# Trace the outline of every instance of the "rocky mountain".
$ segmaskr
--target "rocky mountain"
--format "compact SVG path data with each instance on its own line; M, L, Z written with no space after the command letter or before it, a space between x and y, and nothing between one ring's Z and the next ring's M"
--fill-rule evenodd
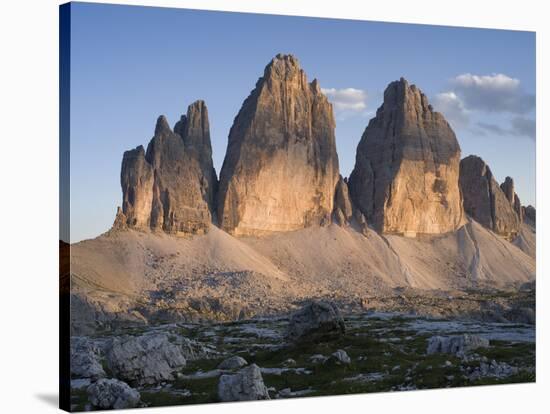
M365 291L375 298L405 287L425 292L475 289L515 289L535 278L536 235L534 207L522 207L510 176L500 186L484 161L472 155L460 161L460 148L454 133L441 114L434 111L423 92L403 79L388 84L382 105L368 125L357 148L356 165L348 180L339 174L332 107L315 80L311 84L293 55L277 55L268 65L233 122L219 184L213 167L207 108L203 101L194 102L172 129L164 116L159 116L153 137L146 150L141 146L124 153L121 174L123 202L113 225L115 231L71 246L71 293L74 319L82 326L151 322L181 318L236 319L250 315L273 314L287 311L294 303L313 297L331 297L352 307L363 303ZM181 232L195 237L170 237Z
M488 165L479 157L472 155L463 159L460 163L460 186L464 199L464 207L467 214L479 223L511 241L520 231L521 219L521 207L519 199L515 193L513 181L509 176L501 186L496 181Z
M536 208L531 205L529 205L525 207L522 207L522 214L526 221L527 221L533 226L537 225L536 224Z
M523 212L520 199L515 190L514 180L511 177L507 176L504 181L500 186L506 197L511 204L518 217L520 222L524 221L523 220Z
M335 124L331 105L321 90L317 79L308 84L307 77L295 56L278 54L266 67L263 75L258 81L255 88L244 102L230 130L227 151L221 172L218 199L218 216L220 228L234 235L258 235L304 228L314 224L328 223L333 209L335 187L339 177L339 169L335 141Z
M196 101L188 107L187 114L182 116L172 131L164 115L158 118L154 135L145 152L142 146L124 153L121 172L121 182L123 193L123 206L115 221L117 227L126 226L133 228L149 228L155 230L162 230L169 233L205 233L209 228L215 208L214 198L217 186L217 177L213 166L207 107L203 101Z
M333 216L334 220L337 224L344 225L350 221L353 215L353 205L349 194L349 190L348 186L347 181L340 176L335 189L334 210Z
M96 330L106 326L206 319L231 320L264 315L276 315L289 311L295 304L313 297L328 298L350 306L359 306L366 296L372 303L378 298L400 294L395 292L404 286L416 290L418 297L429 296L431 292L480 289L514 289L535 279L535 259L524 250L530 245L515 245L472 220L455 232L426 237L408 238L398 235L380 234L369 228L363 233L350 226L329 225L325 227L312 226L298 231L273 233L262 237L235 237L213 226L207 234L190 237L174 237L165 234L130 230L103 235L71 246L71 303L74 329ZM431 309L429 299L423 308Z
M384 93L384 100L365 130L357 148L356 163L349 179L350 194L356 206L366 217L369 224L379 231L413 236L417 234L438 234L454 231L464 223L464 213L458 183L460 155L460 147L453 131L442 115L434 111L427 98L415 85L410 85L404 78L389 84Z

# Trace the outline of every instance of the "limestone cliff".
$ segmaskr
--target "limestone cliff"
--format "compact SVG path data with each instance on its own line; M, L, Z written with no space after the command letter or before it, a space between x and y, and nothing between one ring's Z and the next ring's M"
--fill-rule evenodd
M513 181L508 178L500 188L488 165L479 157L471 155L463 159L460 164L460 185L464 200L464 208L467 214L479 223L508 239L513 239L519 231L521 222L520 217L514 209L515 195Z
M349 195L349 191L347 181L340 176L335 191L334 207L334 211L333 216L334 220L337 224L344 225L349 222L353 215L353 207L351 199Z
M523 220L523 211L519 197L515 191L515 187L514 180L508 176L505 180L500 186L506 197L511 204L518 217L520 222L524 221Z
M121 175L121 181L123 193L123 204L121 217L125 217L127 225L134 228L149 228L155 230L162 230L169 233L205 233L210 225L214 208L214 200L217 184L216 174L213 167L207 108L203 101L197 101L188 107L187 114L181 117L173 132L164 116L158 118L154 135L145 152L141 146L124 154Z
M413 236L418 233L436 234L454 231L464 223L464 216L461 196L458 185L460 148L454 133L442 115L434 111L427 98L415 85L410 85L404 78L389 84L384 93L384 102L368 125L357 148L356 163L349 180L350 194L355 205L366 217L368 222L378 231Z
M334 132L335 124L331 105L315 80L309 83L296 58L291 55L277 55L266 67L263 75L258 81L255 88L244 102L230 130L227 150L220 176L218 200L218 220L221 228L235 235L259 235L273 232L294 230L330 221L333 205L335 188L339 175L339 171Z

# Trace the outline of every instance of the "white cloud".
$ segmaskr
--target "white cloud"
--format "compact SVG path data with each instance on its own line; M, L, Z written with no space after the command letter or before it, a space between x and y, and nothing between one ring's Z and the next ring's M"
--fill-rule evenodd
M511 119L509 126L503 126L485 122L477 122L477 127L481 128L482 134L488 133L492 135L502 136L527 137L535 140L536 132L536 120L518 116Z
M434 97L433 103L435 111L441 112L453 127L461 127L467 125L469 122L469 112L460 98L453 92L451 91L439 93Z
M443 114L452 126L456 128L467 127L472 128L478 133L482 135L528 137L535 140L535 120L530 116L535 108L535 96L522 91L520 80L503 74L481 75L466 73L451 79L450 90L437 94L433 99L434 108ZM485 121L488 113L499 115L502 120L499 124Z
M520 86L520 80L500 73L489 75L477 75L467 73L456 76L451 82L455 94L462 99L466 107L470 109L475 109L487 112L501 112L517 114L524 114L535 108L535 96L527 93L522 90Z
M326 95L331 103L332 103L337 116L344 117L363 113L367 107L366 101L367 99L367 92L363 90L354 88L345 88L341 89L331 88L322 88L322 92Z

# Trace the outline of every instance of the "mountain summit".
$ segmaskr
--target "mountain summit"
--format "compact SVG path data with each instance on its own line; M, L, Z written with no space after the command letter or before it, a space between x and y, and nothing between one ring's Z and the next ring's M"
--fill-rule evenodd
M176 124L173 132L164 116L158 118L154 135L149 144L145 153L142 146L124 153L121 172L121 182L123 193L123 204L122 211L117 218L117 223L133 228L141 228L160 229L168 233L205 233L208 229L214 209L214 197L217 184L217 177L213 167L207 107L203 101L196 101L188 107L187 113Z
M371 119L357 147L356 164L349 180L350 193L357 208L367 217L367 221L378 231L409 235L422 234L436 234L454 231L464 223L464 214L458 182L459 177L460 147L454 133L442 115L434 111L427 98L415 85L410 85L404 78L389 84L384 93L384 103L378 108L375 118Z
M329 221L332 213L335 187L339 177L339 168L335 142L335 122L333 116L332 106L321 91L317 79L309 83L295 56L278 54L266 67L263 76L258 81L255 88L244 102L230 130L227 151L221 172L218 199L218 215L220 227L233 235L256 235L279 231L290 231Z

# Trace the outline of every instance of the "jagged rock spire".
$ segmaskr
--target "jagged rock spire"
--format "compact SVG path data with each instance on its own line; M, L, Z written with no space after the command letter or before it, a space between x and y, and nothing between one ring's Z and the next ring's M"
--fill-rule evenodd
M213 168L207 109L203 101L197 101L189 106L187 112L175 126L173 132L165 116L160 116L157 120L154 135L145 152L142 146L124 154L121 175L121 181L123 192L123 204L121 217L125 217L128 227L135 228L162 230L171 233L202 233L208 230L214 210L214 200L217 184L216 172Z
M322 93L317 81L309 83L295 56L278 54L266 67L255 88L244 102L231 128L227 151L220 177L220 188L218 198L218 215L221 227L225 230L236 235L261 234L277 231L288 231L328 222L333 208L334 192L339 174L334 132L335 125L331 105Z
M519 215L515 212L513 203L515 194L513 180L508 177L500 187L487 164L478 156L470 155L462 160L460 164L460 185L464 200L464 207L467 214L482 225L509 239L513 239L519 231L521 221Z

